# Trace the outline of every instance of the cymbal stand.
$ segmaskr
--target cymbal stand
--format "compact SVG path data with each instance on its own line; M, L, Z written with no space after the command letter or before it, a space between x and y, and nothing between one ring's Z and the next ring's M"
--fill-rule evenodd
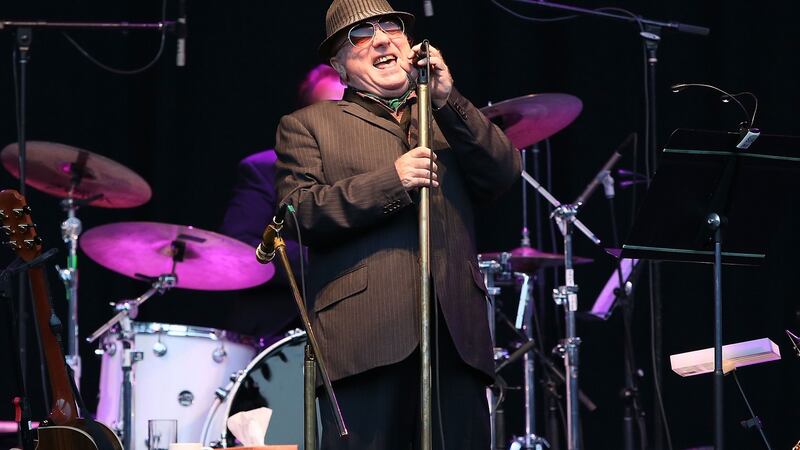
M81 363L79 351L78 306L78 278L77 251L78 239L82 231L82 224L75 214L78 208L71 191L69 196L61 202L62 206L67 212L67 219L61 224L62 238L66 245L68 250L66 268L56 267L57 271L65 286L66 296L68 305L67 326L67 343L65 359L67 364L73 369L76 385L80 387Z
M160 275L152 281L151 287L143 294L136 298L117 302L113 305L117 314L99 328L90 336L86 340L91 343L110 330L118 323L121 333L123 349L121 361L123 375L122 392L122 421L117 424L116 431L121 437L124 449L134 448L130 445L134 442L133 429L133 375L132 370L134 364L142 359L143 353L135 351L135 336L131 326L131 320L136 318L138 314L138 308L146 301L157 293L162 294L177 284L177 278L173 267L173 273Z
M527 185L524 183L521 184L522 214L522 226L520 247L531 247L530 234L528 224L528 213L527 190ZM527 149L521 149L520 153L521 157L521 164L524 170L527 166ZM534 149L534 158L538 160L538 150ZM539 215L538 204L538 197L537 200L537 220Z
M575 319L575 314L578 304L577 292L578 288L574 281L572 242L573 228L577 228L596 244L600 243L599 239L583 224L576 218L580 204L562 204L534 179L523 170L522 175L523 179L529 183L546 199L555 207L552 215L564 237L565 271L565 284L553 290L553 297L556 304L564 306L566 329L566 335L562 343L567 383L567 450L579 450L582 446L580 431L578 372L579 365L578 350L580 339L576 334Z
M479 268L484 277L484 283L487 289L488 297L487 313L493 350L496 360L500 349L496 348L495 342L496 330L495 314L496 296L500 294L502 288L495 286L495 275L504 271L507 261L503 261L487 260L488 261L479 261ZM490 408L490 441L493 449L497 450L504 449L506 444L504 434L504 426L502 418L499 413L496 395L491 388L486 388L487 398ZM504 259L508 256L502 256Z
M549 443L543 438L535 434L536 428L535 389L536 385L535 376L534 353L532 349L523 355L524 391L525 429L525 435L515 439L516 447L512 445L512 449L541 450L545 447L550 447ZM531 275L525 273L515 272L516 276L523 279L515 328L522 331L527 341L534 341L532 322L533 304L533 285Z
M61 225L62 238L68 249L66 268L56 267L59 276L64 284L68 306L67 325L67 343L65 361L73 370L76 386L80 387L81 365L79 346L78 295L78 263L77 254L78 240L82 230L82 223L76 214L79 207L88 203L101 196L101 193L89 199L80 200L75 198L75 192L82 179L87 155L82 153L76 162L69 164L69 169L72 175L70 187L67 197L61 201L61 207L67 214L67 218Z

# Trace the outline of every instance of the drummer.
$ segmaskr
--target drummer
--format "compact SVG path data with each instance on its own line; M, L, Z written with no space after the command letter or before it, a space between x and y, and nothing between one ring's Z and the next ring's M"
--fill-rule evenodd
M261 242L261 235L274 216L276 202L274 166L276 159L275 150L269 149L250 155L239 162L236 183L219 231L255 247ZM226 309L231 316L225 321L229 328L255 336L273 336L294 324L298 314L283 268L276 263L276 275L266 285L239 293L240 299L235 307ZM344 89L337 72L328 65L319 64L307 73L298 90L298 106L303 107L320 101L341 99ZM299 246L296 241L286 239L287 251L295 273L299 278Z

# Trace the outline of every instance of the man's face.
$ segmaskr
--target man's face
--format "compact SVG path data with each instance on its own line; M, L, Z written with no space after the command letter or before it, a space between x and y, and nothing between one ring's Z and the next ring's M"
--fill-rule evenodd
M409 87L408 73L412 70L411 59L412 53L407 35L401 33L396 36L390 36L378 26L374 26L374 36L368 44L362 47L356 47L346 39L343 46L330 62L337 71L346 73L348 85L361 90L383 97L397 97L403 94ZM374 21L379 19L369 19Z

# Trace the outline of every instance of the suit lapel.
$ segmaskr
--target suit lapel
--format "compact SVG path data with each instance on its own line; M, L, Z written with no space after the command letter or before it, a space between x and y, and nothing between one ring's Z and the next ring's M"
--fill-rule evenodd
M345 101L340 101L339 104L343 109L343 111L368 122L398 137L404 146L408 147L407 137L406 137L398 124L384 118L375 115L357 104Z

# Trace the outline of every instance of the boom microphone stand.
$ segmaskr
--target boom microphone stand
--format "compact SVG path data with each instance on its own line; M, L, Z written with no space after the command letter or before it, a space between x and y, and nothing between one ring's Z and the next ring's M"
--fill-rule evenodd
M337 424L339 435L343 437L347 436L348 432L328 374L327 366L322 354L314 331L311 324L305 302L301 295L286 252L286 245L279 232L282 227L283 221L278 224L269 225L275 232L273 243L274 252L262 261L261 257L258 258L259 262L266 263L278 254L290 284L293 296L306 332L308 340L305 350L304 373L304 449L309 450L316 450L317 446L316 389L316 372L318 367L329 401L332 412Z
M580 339L576 333L575 319L578 303L577 294L578 288L574 280L572 242L573 227L578 229L596 244L601 243L599 239L584 225L576 218L580 203L570 204L562 204L524 170L522 174L523 179L529 183L546 199L556 208L551 216L555 219L564 237L565 275L565 284L553 290L554 301L558 304L564 306L566 329L566 335L562 343L565 365L565 375L567 379L567 449L572 450L579 450L582 446L580 433L579 394L578 379L579 355L578 350Z

